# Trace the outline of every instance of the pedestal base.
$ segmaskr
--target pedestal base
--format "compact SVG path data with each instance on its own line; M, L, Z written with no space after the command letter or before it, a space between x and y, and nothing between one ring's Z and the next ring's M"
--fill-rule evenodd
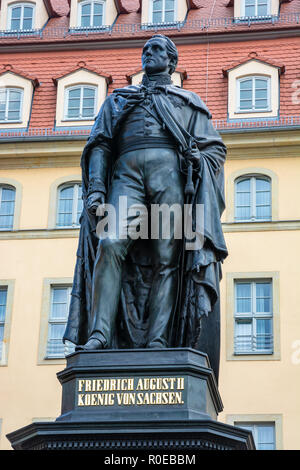
M62 412L54 423L34 423L7 436L14 449L72 449L135 450L197 450L212 449L219 450L254 449L252 434L245 430L215 421L223 407L213 372L205 354L186 348L179 349L107 350L92 352L80 352L70 355L67 359L67 368L57 375L62 385Z

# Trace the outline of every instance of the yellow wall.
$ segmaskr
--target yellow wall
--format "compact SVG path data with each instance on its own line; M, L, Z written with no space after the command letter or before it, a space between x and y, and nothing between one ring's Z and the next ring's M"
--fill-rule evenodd
M230 422L232 415L274 415L282 417L282 443L284 449L299 449L300 389L299 364L292 360L295 342L300 339L299 291L300 265L297 254L300 243L300 229L294 226L300 219L300 187L299 183L300 157L262 158L239 157L235 159L229 150L229 157L225 167L226 192L230 191L228 184L231 174L244 168L266 168L278 175L278 221L295 221L279 231L277 225L268 224L268 231L257 230L245 231L244 224L236 231L231 231L230 224L223 225L230 255L223 265L223 280L221 285L222 321L220 391L225 407L219 419L224 422ZM0 181L10 178L19 182L22 187L20 214L20 230L12 233L0 232L0 279L15 280L10 329L8 364L0 367L0 417L2 421L0 441L0 449L9 449L10 445L6 438L6 434L32 422L36 418L56 418L60 413L61 388L55 374L64 368L64 360L48 361L45 365L39 361L41 321L47 314L44 310L43 289L46 278L72 278L74 269L78 230L49 230L49 213L55 206L49 197L56 192L51 191L58 180L73 179L80 174L79 166L64 160L64 167L57 164L61 156L58 151L55 157L56 166L46 165L47 157L37 159L43 167L36 168L34 156L31 163L27 160L27 168L0 169ZM226 296L227 288L227 273L279 272L279 311L280 357L276 360L228 360L228 349L226 325L228 318L234 314L229 310Z

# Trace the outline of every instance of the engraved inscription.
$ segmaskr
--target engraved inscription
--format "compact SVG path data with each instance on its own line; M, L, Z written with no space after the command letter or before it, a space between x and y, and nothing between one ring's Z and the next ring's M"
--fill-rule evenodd
M81 407L112 406L173 405L180 405L184 404L183 394L185 387L185 379L182 377L143 377L141 378L103 378L87 379L83 378L77 380L77 406Z

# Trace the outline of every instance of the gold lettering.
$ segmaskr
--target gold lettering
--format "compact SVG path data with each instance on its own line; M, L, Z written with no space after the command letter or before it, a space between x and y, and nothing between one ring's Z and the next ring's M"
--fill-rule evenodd
M109 395L108 393L108 405L112 406L113 404L114 406L114 394L110 393Z
M169 395L169 404L174 404L174 397L175 393L174 392L170 392Z
M78 394L78 406L84 406L83 398L84 394Z
M81 391L83 390L83 386L85 381L84 379L80 379L78 382L78 391L82 392Z
M110 391L115 391L116 389L116 381L115 379L111 379L110 384Z
M149 393L145 393L144 396L143 404L148 404L149 406L150 401L149 397Z
M144 378L144 390L149 390L150 380L149 378Z
M156 404L159 405L161 404L162 398L162 394L161 392L157 392L156 397Z
M128 390L128 379L122 379L121 382L121 390Z
M97 394L93 393L91 396L91 406L96 406L97 404Z
M104 405L104 397L107 395L102 394L98 394L97 397L97 401L98 399L97 404L100 405Z
M170 384L171 382L170 389L173 390L174 389L174 385L176 380L175 378L169 378Z
M169 388L168 381L168 379L166 378L164 378L162 379L163 383L162 389L166 390L167 389Z
M110 386L109 385L110 381L108 379L104 379L103 388L104 391L108 391L110 390Z
M158 387L156 387L156 383L157 379L153 378L151 378L150 381L150 390L154 390Z
M84 404L86 406L90 406L91 399L91 395L89 394L85 394L84 399L85 397Z
M184 378L177 378L177 390L184 390Z
M117 397L118 405L122 405L123 397L123 393L119 394L121 393L117 393L116 395Z
M137 396L137 405L142 405L143 403L143 393L138 393Z
M86 392L90 392L91 390L91 380L86 380L85 383L85 390Z
M154 405L155 403L156 405L156 393L154 392L152 393L150 393L150 404Z
M175 392L175 404L183 404L184 402L182 398L182 392Z
M98 392L103 390L102 386L103 382L103 380L101 379L97 379L97 385L96 389Z
M133 391L134 389L134 380L135 379L131 378L126 380L128 380L128 389L129 391Z
M143 380L141 379L139 379L138 382L136 389L137 390L143 390Z
M167 392L163 392L162 395L162 403L164 404L168 404L168 397L169 393Z

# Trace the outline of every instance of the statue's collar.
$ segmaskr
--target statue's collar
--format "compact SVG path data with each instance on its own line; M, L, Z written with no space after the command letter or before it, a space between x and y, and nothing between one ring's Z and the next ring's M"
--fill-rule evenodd
M142 85L148 88L149 87L153 87L157 85L167 85L172 84L172 82L170 74L166 73L167 74L154 74L150 76L146 74L143 75L142 81Z

